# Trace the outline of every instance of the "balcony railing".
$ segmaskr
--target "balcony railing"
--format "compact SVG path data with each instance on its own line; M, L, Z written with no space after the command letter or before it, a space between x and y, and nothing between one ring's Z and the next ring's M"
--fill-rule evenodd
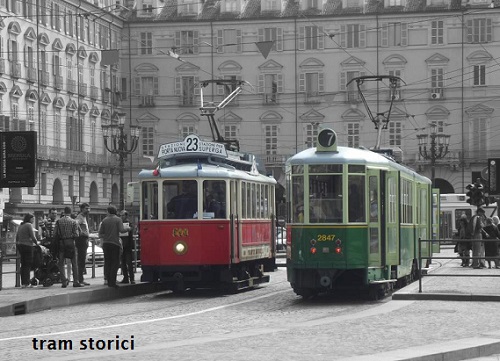
M154 96L150 95L147 96L143 96L141 97L141 101L139 105L139 106L144 107L155 107Z
M444 97L444 89L442 88L432 88L430 92L429 98L432 100L436 100L443 99Z
M38 145L37 152L38 159L78 165L87 165L105 167L109 167L115 165L115 160L107 154L100 154L88 152L71 150L57 147L42 145Z
M263 156L265 160L265 164L269 166L272 165L284 165L285 161L286 161L288 156L284 155L274 154L265 154Z
M85 83L80 83L79 86L79 92L78 90L79 95L83 97L87 96L87 84Z
M50 85L49 84L49 71L39 70L39 76L41 85L46 86Z
M54 75L54 87L58 90L62 90L63 86L63 77L60 75Z
M11 65L11 76L14 78L20 78L21 76L21 65L20 63L12 62Z
M278 94L276 93L266 93L268 94L263 94L263 98L264 104L278 104Z
M75 93L76 91L76 81L73 79L67 79L67 91L70 93Z
M98 98L98 93L99 95L98 88L99 87L93 86L91 84L90 89L90 98L94 100L97 100Z
M37 80L37 69L33 67L28 67L27 70L27 80L32 83L36 82Z

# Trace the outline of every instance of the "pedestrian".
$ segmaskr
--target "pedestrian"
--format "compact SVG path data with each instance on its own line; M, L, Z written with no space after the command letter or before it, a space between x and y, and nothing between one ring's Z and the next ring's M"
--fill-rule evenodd
M44 225L42 228L42 237L43 241L42 244L49 249L54 259L57 259L59 255L58 242L55 238L54 234L55 226L57 219L57 212L56 208L50 208L48 212L48 216L44 223Z
M120 265L120 253L122 250L122 246L120 240L120 233L124 233L129 231L130 227L124 227L122 219L117 216L117 210L115 206L111 205L106 208L108 213L100 225L98 233L103 242L104 260L105 265L104 272L104 276L107 281L108 287L118 288L119 287L116 282L117 272Z
M72 211L70 207L64 207L64 216L57 220L55 228L55 234L59 241L59 266L62 282L62 288L67 288L69 281L64 272L64 267L65 259L70 259L71 261L73 277L73 287L82 287L85 285L78 283L78 270L77 259L78 257L75 242L79 235L78 226L77 222L71 217Z
M468 267L470 262L470 256L471 242L467 240L467 228L468 222L466 214L462 213L457 225L459 242L458 240L458 253L462 261L461 267Z
M33 266L34 246L38 245L36 236L34 230L33 225L35 218L33 214L27 213L24 217L22 222L17 231L16 236L16 246L20 256L21 267L20 271L22 288L32 287L30 280L30 272Z
M126 232L120 233L120 236L122 243L121 267L123 275L123 280L119 283L124 284L129 284L127 283L135 284L134 270L133 265L133 252L135 249L135 242L133 238L133 228L128 217L128 213L126 210L122 210L120 214L124 227L129 227L130 229Z
M89 230L87 218L90 210L90 205L87 203L81 203L80 206L80 211L77 216L76 220L79 226L79 237L76 239L75 244L77 251L77 255L78 275L74 275L74 279L75 277L79 283L87 286L90 285L89 283L84 281L84 276L86 269L86 263L87 251L89 243Z
M484 224L485 212L483 208L478 208L476 214L470 220L467 233L471 236L472 242L472 254L473 258L472 263L472 268L478 269L479 268L485 268L485 252L483 239L482 234L482 229L484 228Z
M483 238L488 239L484 243L486 260L488 264L488 268L491 268L491 261L493 260L495 268L500 268L500 261L498 257L498 244L497 240L500 238L500 234L498 229L493 223L493 219L488 217L486 220L486 224L483 230Z

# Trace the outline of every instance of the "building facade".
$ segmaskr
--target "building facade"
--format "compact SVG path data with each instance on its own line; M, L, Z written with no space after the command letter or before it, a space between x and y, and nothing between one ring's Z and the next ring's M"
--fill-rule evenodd
M0 83L2 130L33 129L39 131L38 182L34 189L11 189L5 211L15 213L38 204L45 210L48 204L69 204L87 201L102 207L118 200L117 160L106 151L103 145L101 125L115 122L115 113L125 111L129 125L142 127L138 151L127 158L126 181L133 181L141 168L152 168L160 144L181 139L193 132L210 140L211 132L208 121L200 112L200 84L209 79L225 79L246 82L241 93L215 116L225 137L238 140L242 150L258 154L279 182L283 183L284 162L290 156L314 144L319 128L330 127L337 131L340 145L373 148L379 140L372 120L382 120L386 128L380 134L380 147L393 149L403 163L430 177L432 162L419 152L418 135L449 135L448 153L435 160L435 183L443 193L463 193L467 184L484 174L488 158L500 157L497 141L500 129L497 100L500 82L497 56L500 36L499 12L494 3L476 0L465 3L455 0L205 0L140 0L118 4L39 0L35 9L17 0L0 1L0 9L5 14L0 25L2 60ZM388 80L363 82L361 88L366 107L353 78L378 75L398 76L397 88L390 88ZM213 84L203 89L207 98L218 104L231 91L231 87ZM101 62L108 50L118 51L119 62Z

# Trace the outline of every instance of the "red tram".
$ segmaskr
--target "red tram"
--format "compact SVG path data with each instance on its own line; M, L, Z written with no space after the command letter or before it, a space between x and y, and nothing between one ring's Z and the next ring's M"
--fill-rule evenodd
M142 282L161 282L174 291L181 291L187 288L221 287L234 290L248 287L269 281L269 276L263 273L275 270L274 218L275 196L275 180L259 171L254 156L229 150L222 143L202 141L197 135L189 135L184 141L165 144L160 147L158 158L160 163L155 170L144 170L139 173L140 189L140 223L139 227L141 247Z

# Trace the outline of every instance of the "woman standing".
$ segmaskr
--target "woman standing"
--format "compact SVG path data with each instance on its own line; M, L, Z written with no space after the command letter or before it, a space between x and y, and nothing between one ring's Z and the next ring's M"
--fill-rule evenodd
M23 221L19 227L16 236L16 240L17 248L19 252L21 259L21 267L20 271L21 275L21 280L22 288L31 287L30 280L30 272L32 267L33 261L33 256L34 246L37 245L37 238L36 238L33 226L34 218L34 214L29 213L24 216Z

